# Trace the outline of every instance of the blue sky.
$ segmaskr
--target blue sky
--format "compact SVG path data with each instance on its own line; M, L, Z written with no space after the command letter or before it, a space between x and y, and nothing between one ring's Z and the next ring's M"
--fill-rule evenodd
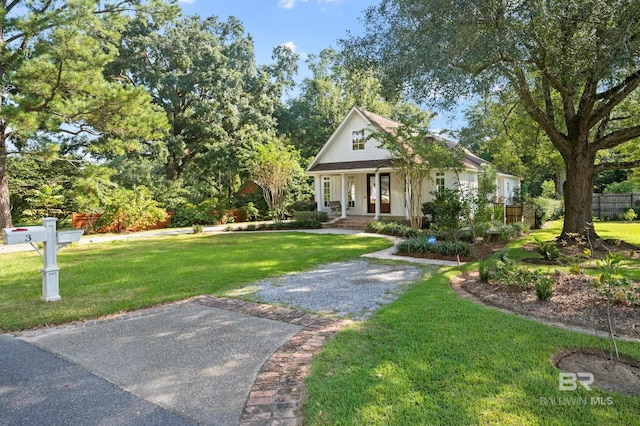
M257 62L261 64L272 63L271 56L273 48L279 45L286 44L301 56L299 80L309 75L303 61L310 54L317 54L323 49L329 47L337 47L337 40L346 36L348 31L355 34L362 34L363 26L360 20L366 7L377 4L379 0L178 0L185 15L198 14L204 18L214 15L224 20L231 16L238 18L243 24L246 32L250 34L254 41ZM457 129L461 126L461 114L455 114L439 112L439 116L432 123L432 130L444 128Z

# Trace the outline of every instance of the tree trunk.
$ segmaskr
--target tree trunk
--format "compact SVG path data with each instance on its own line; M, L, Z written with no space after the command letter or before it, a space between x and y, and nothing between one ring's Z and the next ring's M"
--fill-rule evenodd
M565 213L563 230L560 238L568 242L575 241L570 234L577 234L585 238L590 238L593 242L597 237L593 226L592 211L593 185L595 174L595 167L593 159L586 155L577 154L571 158L565 158L567 169L566 180L564 184L564 193Z
M7 161L6 138L6 134L0 128L0 205L0 228L7 228L13 226L12 222L10 202L10 197L8 181Z
M556 193L558 197L564 197L564 184L566 180L566 171L563 167L561 170L556 171L555 175L554 173L554 178Z
M175 163L172 159L169 159L165 165L165 177L167 181L177 181L179 177L180 173L178 168Z

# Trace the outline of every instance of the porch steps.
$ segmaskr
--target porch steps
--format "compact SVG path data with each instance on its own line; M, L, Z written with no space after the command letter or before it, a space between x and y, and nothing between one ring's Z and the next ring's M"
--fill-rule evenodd
M346 218L342 218L338 217L333 219L328 222L323 224L323 228L333 228L366 231L369 224L375 219L371 216L349 216Z

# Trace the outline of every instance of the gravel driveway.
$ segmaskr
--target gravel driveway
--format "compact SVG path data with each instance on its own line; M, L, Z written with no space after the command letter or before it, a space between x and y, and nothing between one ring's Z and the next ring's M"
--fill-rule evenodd
M264 303L277 303L318 313L327 314L358 320L365 320L382 305L390 303L410 284L419 280L424 273L422 268L406 264L386 265L360 260L336 263L322 265L311 271L286 275L272 279L262 280L240 290L239 293Z

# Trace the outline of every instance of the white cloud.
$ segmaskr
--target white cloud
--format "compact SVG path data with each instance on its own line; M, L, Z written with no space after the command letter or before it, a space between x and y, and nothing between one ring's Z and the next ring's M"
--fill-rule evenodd
M300 2L305 3L309 1L310 0L279 0L278 7L285 9L291 9L296 6L296 4Z
M195 0L178 0L178 3L193 4L197 1Z
M308 55L303 51L292 41L287 41L289 42L282 43L282 46L289 48L291 51L299 55L301 59L306 59Z

